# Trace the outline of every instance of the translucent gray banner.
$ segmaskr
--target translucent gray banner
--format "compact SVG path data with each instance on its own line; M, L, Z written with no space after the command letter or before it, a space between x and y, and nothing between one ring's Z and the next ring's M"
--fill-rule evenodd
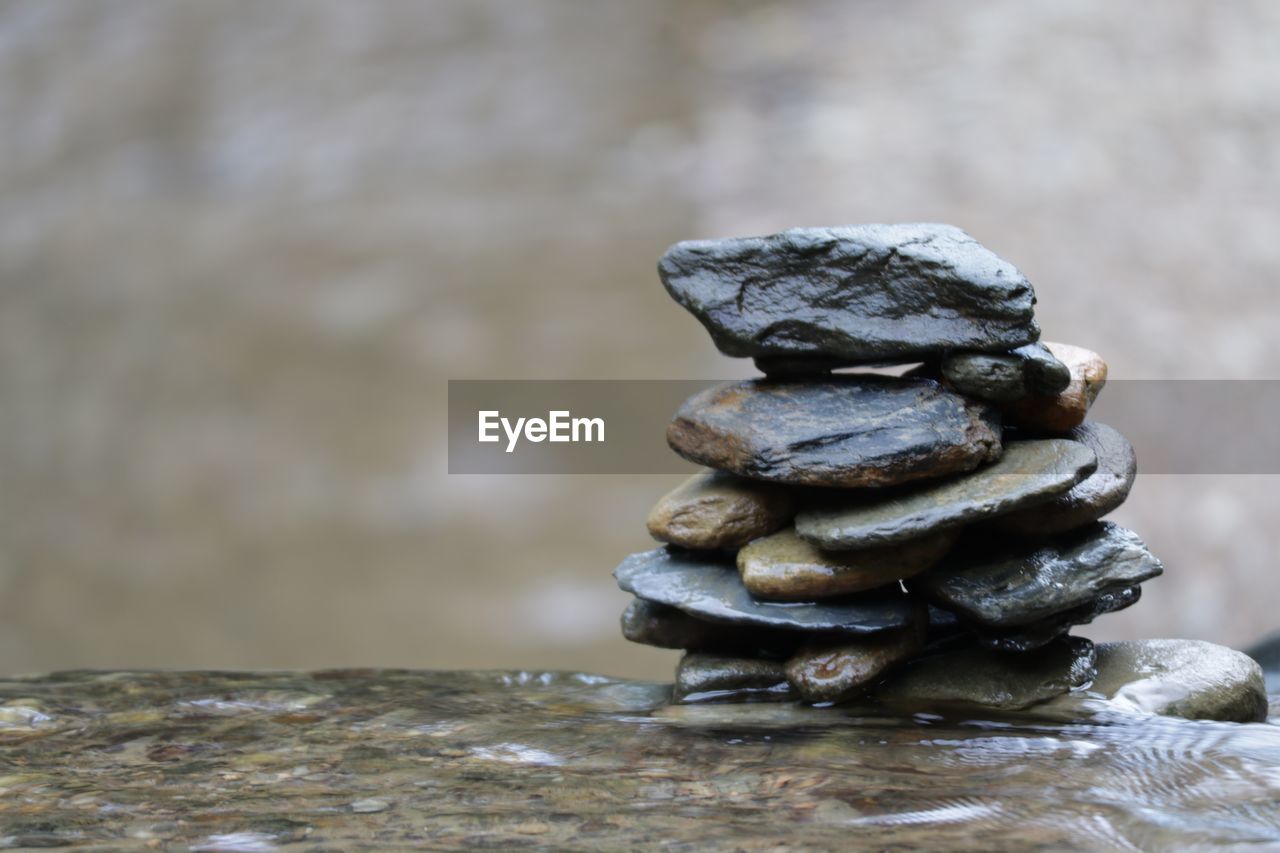
M672 414L687 397L722 380L451 380L448 385L448 461L450 474L661 474L691 472L696 468L666 447L665 431ZM1280 380L1111 380L1105 387L1088 417L1115 427L1134 444L1143 474L1280 474Z

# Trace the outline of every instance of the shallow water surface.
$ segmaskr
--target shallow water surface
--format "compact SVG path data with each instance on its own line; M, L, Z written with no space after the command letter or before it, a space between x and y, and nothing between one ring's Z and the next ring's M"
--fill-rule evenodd
M827 847L909 845L1025 849L1030 845L1153 849L1280 840L1280 696L1272 701L1272 723L1244 725L1133 716L1068 723L1023 718L979 720L926 714L896 718L776 704L669 706L666 685L565 673L348 670L310 673L68 673L0 681L0 835L5 845L184 846L207 850L428 845L591 847L644 846L767 848L781 843Z

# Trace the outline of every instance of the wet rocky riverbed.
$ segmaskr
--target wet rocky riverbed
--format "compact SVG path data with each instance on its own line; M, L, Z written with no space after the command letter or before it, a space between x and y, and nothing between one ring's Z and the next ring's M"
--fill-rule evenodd
M0 841L9 847L70 846L214 850L329 849L414 845L541 846L560 848L671 846L679 849L921 845L1024 849L1031 846L1166 849L1190 845L1280 841L1280 697L1271 698L1271 723L1237 724L1122 715L1068 723L1025 717L869 716L863 711L766 704L673 706L667 703L669 685L566 673L344 670L310 673L82 672L0 680Z

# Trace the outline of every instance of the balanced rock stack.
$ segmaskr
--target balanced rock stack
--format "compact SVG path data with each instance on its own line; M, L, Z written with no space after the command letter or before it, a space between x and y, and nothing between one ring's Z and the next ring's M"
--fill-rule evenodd
M620 587L636 596L622 617L623 634L633 642L686 650L676 673L676 699L796 698L816 703L855 699L915 707L959 704L1021 709L1092 684L1105 654L1070 629L1138 601L1141 585L1163 569L1135 533L1100 519L1124 501L1137 474L1133 448L1114 428L1084 420L1106 379L1107 366L1097 354L1077 346L1039 342L1033 287L1019 271L955 227L929 223L792 230L768 237L678 243L665 253L658 270L670 295L702 322L723 354L752 358L765 377L715 386L687 400L676 413L666 437L676 453L707 468L659 500L648 518L649 532L666 546L629 556L614 572ZM1195 711L1200 716L1258 716L1252 671L1241 673L1247 701ZM914 365L899 376L835 369Z

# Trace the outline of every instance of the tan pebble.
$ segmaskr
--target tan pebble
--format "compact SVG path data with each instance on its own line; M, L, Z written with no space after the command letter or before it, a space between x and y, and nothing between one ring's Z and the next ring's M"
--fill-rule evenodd
M736 548L758 537L766 535L790 523L794 514L794 503L791 493L784 487L749 480L723 472L704 469L661 498L651 511L647 523L649 531L657 540L692 549Z
M1083 423L1088 411L1105 385L1108 369L1106 362L1095 352L1074 345L1051 342L1043 342L1050 352L1070 370L1072 379L1066 390L1055 396L1029 398L1004 405L1001 410L1009 423L1029 429L1058 433L1068 432Z
M772 535L756 540L741 549L737 556L737 565L744 584L754 597L780 601L800 601L848 594L880 587L922 572L936 564L955 541L955 531L943 531L899 544L853 551L824 551L798 536L792 527Z

